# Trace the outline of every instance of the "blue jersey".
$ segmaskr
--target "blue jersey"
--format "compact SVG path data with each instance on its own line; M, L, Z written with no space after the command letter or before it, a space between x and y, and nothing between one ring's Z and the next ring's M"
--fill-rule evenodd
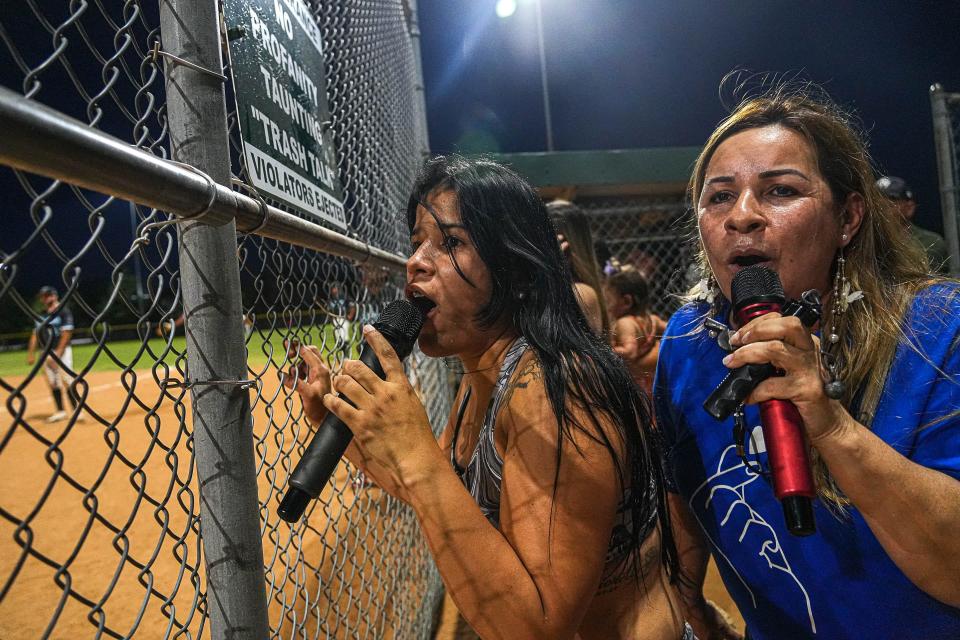
M35 330L37 334L38 340L41 345L51 344L55 349L63 331L74 329L74 320L71 311L66 307L62 307L54 316L46 313L41 314L40 321L35 322Z
M707 308L688 305L672 317L661 345L655 385L657 420L665 440L665 463L668 487L685 498L702 527L726 586L745 618L752 640L819 638L838 640L847 638L894 639L960 638L960 609L948 607L921 591L894 565L856 508L849 508L847 516L837 516L815 501L816 534L798 538L786 531L783 512L768 480L749 471L735 452L732 417L720 423L705 412L701 404L729 371L720 363L725 353L699 327ZM871 431L912 461L960 479L960 346L960 297L954 285L939 285L923 291L913 302L904 327L917 349L899 345L875 413ZM746 409L750 458L769 469L756 405Z

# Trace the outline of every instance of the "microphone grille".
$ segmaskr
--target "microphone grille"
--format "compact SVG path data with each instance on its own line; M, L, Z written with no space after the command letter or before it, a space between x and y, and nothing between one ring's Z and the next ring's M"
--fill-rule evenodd
M741 269L734 277L731 284L731 292L732 302L735 308L740 306L744 301L760 298L775 298L783 301L785 296L781 281L776 272L762 265L755 265Z
M400 299L389 303L384 309L374 325L385 337L397 353L398 357L402 360L410 353L423 325L424 315L420 309L405 299Z

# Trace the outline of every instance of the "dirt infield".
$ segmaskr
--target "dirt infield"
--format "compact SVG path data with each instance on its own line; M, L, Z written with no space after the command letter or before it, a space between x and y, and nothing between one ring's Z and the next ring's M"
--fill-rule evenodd
M89 390L82 421L44 422L54 406L45 382L33 380L18 398L5 395L0 420L6 431L1 457L0 504L6 517L0 520L0 583L6 591L0 606L0 639L95 637L101 624L121 636L135 632L137 638L210 637L202 615L204 578L198 531L198 496L189 439L190 419L189 397L180 387L163 394L149 372L138 372L131 394L117 372L92 372L85 377ZM392 610L416 612L424 596L418 560L426 551L409 552L416 525L411 515L377 489L355 480L343 464L321 500L316 502L307 525L292 527L267 512L264 524L264 550L271 621L284 620L277 637L290 637L295 622L329 637L394 637ZM252 392L260 497L274 506L289 463L289 453L311 435L291 423L300 406L277 387L262 389L261 400ZM26 547L47 559L53 567L23 551ZM22 378L4 377L5 384L20 385ZM18 529L10 519L28 522ZM23 414L17 422L10 409ZM322 586L317 575L328 576Z
M23 392L24 404L9 396L0 413L0 424L11 425L0 460L4 473L0 485L3 509L17 520L30 520L19 532L6 517L0 524L0 574L10 589L0 605L0 636L7 638L37 638L49 631L52 638L92 637L101 622L124 635L136 629L159 638L170 623L160 610L165 607L196 638L203 621L189 612L195 608L203 580L201 555L195 529L196 495L190 453L184 444L188 422L185 398L179 403L164 399L150 373L138 375L133 388L141 403L134 401L117 373L95 372L87 375L89 390L87 402L98 418L85 413L81 422L44 423L54 404L44 381L34 379ZM58 570L23 552L26 545L63 568ZM22 420L15 423L11 410L23 406ZM67 588L90 602L86 604L65 594ZM16 385L23 379L7 377L5 383ZM150 596L150 589L170 598Z
M45 382L35 379L16 397L5 392L0 414L4 437L0 458L0 509L0 586L5 592L0 605L0 637L5 640L97 637L99 627L144 638L209 638L209 627L202 616L204 577L198 530L198 498L189 437L190 423L189 394L177 387L162 393L150 371L121 379L120 372L92 372L85 377L89 389L82 421L44 422L54 406ZM394 614L404 613L399 624L408 624L424 599L425 544L411 552L409 544L419 536L416 523L408 510L341 467L322 500L316 502L307 526L291 527L267 512L264 524L264 551L271 622L283 621L277 637L291 637L295 622L329 637L401 638ZM252 394L260 496L268 505L276 505L294 447L311 435L291 420L299 412L299 403L276 385ZM714 572L708 582L708 596L735 612ZM437 639L459 638L449 610ZM2 382L17 387L23 378L7 376ZM31 548L50 564L23 551ZM20 529L10 520L27 521Z

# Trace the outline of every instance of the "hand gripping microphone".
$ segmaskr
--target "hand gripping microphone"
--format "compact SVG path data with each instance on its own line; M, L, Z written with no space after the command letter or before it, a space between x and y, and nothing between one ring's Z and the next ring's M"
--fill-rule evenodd
M788 529L794 535L805 536L815 532L815 523L811 501L815 493L801 417L793 402L774 399L760 402L761 424L776 497L781 501ZM759 265L741 269L732 280L733 315L738 325L742 326L757 317L773 312L798 316L806 326L813 326L820 318L819 294L815 291L805 292L800 301L786 302L781 282L776 272ZM704 408L717 419L726 419L758 384L770 376L783 374L771 364L745 365L731 372L704 403Z
M329 413L318 428L304 454L291 475L288 490L278 506L278 516L289 522L295 522L301 518L311 499L317 498L328 481L353 437L349 428L333 413ZM424 321L424 314L418 307L405 300L397 300L387 306L373 325L386 339L394 349L401 361L409 355L418 336ZM364 343L359 359L381 378L385 379L385 374L373 349Z

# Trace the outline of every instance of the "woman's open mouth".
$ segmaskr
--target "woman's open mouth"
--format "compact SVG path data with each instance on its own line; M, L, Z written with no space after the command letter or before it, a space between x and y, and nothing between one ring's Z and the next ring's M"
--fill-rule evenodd
M755 252L743 253L745 254L734 255L728 262L733 268L734 272L738 271L743 268L761 264L766 264L770 262L771 258L763 253Z
M410 291L408 296L412 304L418 308L425 318L430 317L431 313L436 307L436 303L419 291Z

